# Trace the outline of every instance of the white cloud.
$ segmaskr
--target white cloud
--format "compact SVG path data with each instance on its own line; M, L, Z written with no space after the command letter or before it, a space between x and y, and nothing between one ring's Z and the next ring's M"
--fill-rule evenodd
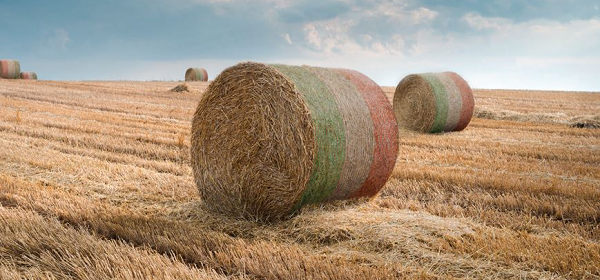
M438 17L439 13L436 11L431 10L425 7L420 7L413 10L409 10L405 1L399 0L392 1L376 1L379 3L374 3L373 8L362 11L360 11L364 16L379 17L396 22L409 24L413 25L418 24L426 24Z
M322 48L321 47L321 39L317 30L314 24L306 24L303 29L304 29L305 34L307 42L314 47L318 49Z
M439 13L435 11L433 11L423 7L422 7L412 11L410 11L411 19L414 24L423 23L429 22L438 17Z
M423 25L427 26L439 16L439 12L423 7L413 9L409 8L405 0L394 0L390 1L372 0L372 5L366 9L355 5L351 11L345 14L339 15L334 19L308 22L303 25L303 30L306 46L318 55L329 55L333 54L354 56L359 54L369 56L388 56L400 57L405 55L407 48L414 46L414 34L402 34L401 29L395 30L394 26L414 29ZM373 26L380 26L382 29L373 29ZM365 29L361 29L364 26L370 26Z
M311 22L304 25L303 31L304 30L306 41L313 50L326 54L330 54L336 52L344 52L350 49L354 49L357 47L357 43L348 35L348 30L354 25L353 21L345 21L336 18L332 20Z
M600 85L592 72L600 72L600 18L564 22L548 20L538 20L515 22L501 18L489 18L474 14L467 14L461 19L474 29L485 32L472 33L454 32L446 34L430 26L423 26L411 32L401 31L383 38L377 33L352 33L352 28L360 25L360 17L351 22L339 19L323 22L312 22L304 26L305 37L311 49L307 59L299 59L296 64L309 64L334 67L344 67L356 69L377 80L380 84L393 86L405 75L410 73L453 70L461 74L476 88L516 88L570 90L600 90Z
M66 49L68 45L71 41L70 37L67 31L63 29L55 29L52 34L47 40L47 44L52 47L55 48L62 49Z
M503 18L491 17L483 17L480 15L472 13L467 13L460 19L469 25L469 26L478 30L484 30L488 29L499 30L508 26L511 24L511 21Z
M290 36L289 33L285 33L283 36L285 41L290 45L292 45L293 44Z

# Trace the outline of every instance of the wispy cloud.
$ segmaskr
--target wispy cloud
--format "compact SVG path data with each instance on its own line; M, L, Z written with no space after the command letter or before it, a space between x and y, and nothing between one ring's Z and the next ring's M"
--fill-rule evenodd
M488 29L499 30L510 25L512 22L508 19L496 17L488 18L482 16L474 13L467 13L460 19L469 25L469 26L478 30L486 30Z
M71 41L69 34L66 30L60 28L53 30L53 31L48 37L46 41L47 45L51 47L52 48L56 48L64 50Z

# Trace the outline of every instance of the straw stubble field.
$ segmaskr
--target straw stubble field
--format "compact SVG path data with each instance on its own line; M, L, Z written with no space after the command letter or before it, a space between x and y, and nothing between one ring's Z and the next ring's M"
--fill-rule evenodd
M206 212L199 201L189 161L190 121L207 83L190 83L191 93L169 93L176 83L164 82L50 82L2 81L0 88L0 279L39 278L125 279L153 277L159 279L387 279L405 277L432 278L464 277L481 278L599 278L600 270L600 129L571 128L568 122L579 118L598 119L600 94L521 91L475 91L476 116L464 132L435 135L401 133L399 155L394 172L378 198L368 203L342 202L320 207L308 207L292 220L268 225L232 220ZM394 89L384 88L390 100Z

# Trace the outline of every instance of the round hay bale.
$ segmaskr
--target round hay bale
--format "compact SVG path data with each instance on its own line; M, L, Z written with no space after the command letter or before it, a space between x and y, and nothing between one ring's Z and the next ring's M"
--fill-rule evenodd
M20 77L20 64L18 61L14 60L0 60L0 78L5 79L19 79Z
M200 81L204 82L208 81L208 75L206 69L202 68L188 68L185 74L185 81Z
M451 72L446 72L442 73L437 73L415 74L405 77L398 85L395 92L393 102L394 113L399 127L404 129L429 133L433 133L455 131L459 131L465 128L468 124L473 114L474 101L471 90L467 83L458 74Z
M37 80L38 78L36 73L34 72L21 72L20 74L20 78L26 80Z
M222 72L209 86L198 106L192 124L191 159L195 180L206 207L214 211L238 217L262 220L270 220L288 217L304 205L359 196L373 196L387 181L396 159L398 146L397 129L391 108L384 94L376 84L363 75L353 71L302 66L268 65L249 62L231 67ZM385 120L386 109L377 108L375 104L387 108L388 115ZM381 155L383 150L390 153Z

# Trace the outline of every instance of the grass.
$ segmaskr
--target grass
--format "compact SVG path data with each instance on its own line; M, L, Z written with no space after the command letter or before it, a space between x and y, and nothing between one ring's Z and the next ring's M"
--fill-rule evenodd
M206 83L194 83L191 93L170 93L176 82L39 82L3 81L0 90L0 274L2 279L41 278L86 279L292 279L497 278L554 278L595 279L600 278L600 129L574 128L566 120L581 117L599 118L600 94L490 90L475 90L476 106L493 113L474 120L464 132L433 135L404 133L400 139L400 153L393 175L380 195L372 201L352 201L309 207L292 220L269 225L233 220L206 212L198 199L188 159L190 120ZM521 117L509 119L501 115L507 110ZM394 88L384 88L390 99Z

